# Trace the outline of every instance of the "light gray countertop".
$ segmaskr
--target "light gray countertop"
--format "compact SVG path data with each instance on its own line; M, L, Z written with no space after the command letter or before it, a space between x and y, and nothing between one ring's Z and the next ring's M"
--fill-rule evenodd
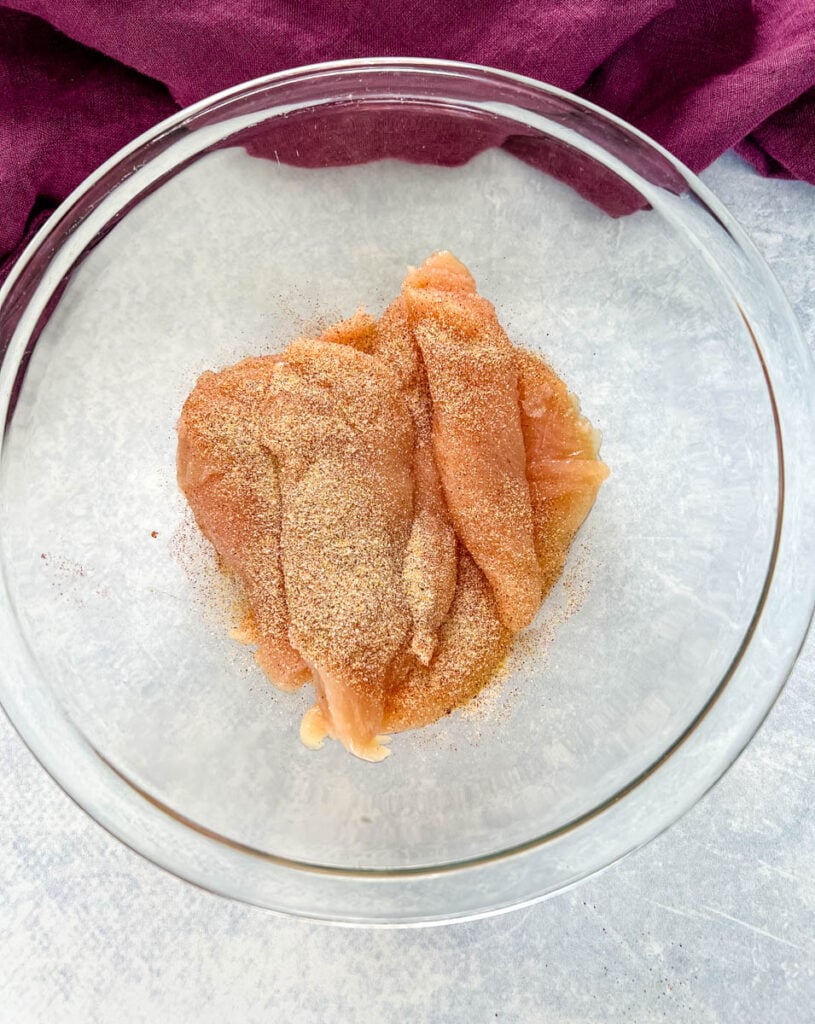
M804 1024L815 1017L815 642L811 636L785 690L763 729L729 773L695 809L659 839L575 890L539 905L488 920L438 928L385 932L341 929L284 919L207 894L169 876L123 847L88 819L40 768L3 716L0 721L0 1014L3 1024L246 1022L481 1022L575 1024L663 1020L693 1024ZM766 181L730 154L702 175L752 236L782 283L811 345L815 345L815 189L804 184Z

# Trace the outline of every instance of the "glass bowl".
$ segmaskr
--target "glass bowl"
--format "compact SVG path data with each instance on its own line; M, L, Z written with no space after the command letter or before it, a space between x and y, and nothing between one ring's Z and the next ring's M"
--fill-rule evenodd
M804 637L812 610L815 549L808 467L815 423L813 369L787 304L763 262L721 204L672 156L620 120L555 88L499 71L445 62L381 59L307 67L247 83L181 112L120 151L65 202L35 238L5 283L0 310L2 440L0 490L2 702L12 722L48 771L99 823L154 862L208 889L279 911L335 921L392 925L475 917L563 890L652 838L698 800L740 753L778 695ZM248 650L229 638L211 555L192 527L174 479L175 421L199 372L253 353L272 351L363 304L377 314L397 291L406 267L446 247L467 263L515 341L549 357L604 435L603 457L612 470L563 576L496 683L475 705L425 730L394 737L392 758L377 766L354 760L336 743L308 752L297 739L307 696L280 694L264 681Z

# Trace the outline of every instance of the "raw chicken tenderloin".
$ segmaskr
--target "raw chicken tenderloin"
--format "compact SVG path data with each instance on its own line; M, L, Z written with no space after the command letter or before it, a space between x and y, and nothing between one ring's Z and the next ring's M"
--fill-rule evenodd
M278 357L248 358L218 373L204 372L184 404L178 425L177 474L179 484L205 537L212 543L226 568L241 580L251 611L240 632L243 640L257 644L256 659L273 683L285 690L294 689L310 678L310 671L288 640L289 623L279 557L281 514L277 472L268 451L260 444L260 404Z
M414 663L410 669L391 689L386 701L385 727L390 733L428 725L473 698L494 675L509 650L513 635L500 621L492 591L484 575L464 548L459 547L458 580L451 608L440 630L436 652L429 666Z
M499 324L492 304L476 294L475 282L464 266L448 252L431 255L422 266L407 275L403 288L409 323L422 354L433 404L432 443L449 511L458 536L491 585L502 624L515 633L530 623L541 602L541 574L534 545L530 494L525 471L526 460L520 418L517 372L513 346Z
M264 440L278 463L282 505L281 556L286 596L291 619L290 640L314 671L321 715L329 732L360 758L378 761L389 753L380 738L392 663L409 641L412 617L402 588L402 569L413 517L413 424L393 373L382 361L345 345L315 340L293 342L273 371L264 407Z
M564 383L544 361L531 353L516 348L522 427L526 449L527 473L530 488L535 545L542 573L544 594L548 592L561 573L573 538L590 511L600 487L609 474L607 466L598 459L600 435L580 413L579 405Z
M362 352L370 354L374 351L377 344L378 334L378 325L376 320L362 309L358 309L352 316L328 327L318 336L317 340L350 346Z
M436 648L439 630L450 608L456 586L457 560L456 536L448 513L432 447L432 405L421 356L409 326L405 300L400 296L390 306L379 321L375 354L385 361L394 371L413 419L415 440L414 455L415 496L414 517L403 574L403 584L413 619L412 651L423 665L429 664Z

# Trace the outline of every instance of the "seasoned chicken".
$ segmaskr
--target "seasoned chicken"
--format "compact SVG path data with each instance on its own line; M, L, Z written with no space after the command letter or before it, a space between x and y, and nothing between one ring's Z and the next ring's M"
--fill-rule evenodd
M385 733L425 726L469 700L496 674L516 633L528 624L563 568L568 549L609 471L598 458L599 437L560 378L540 358L513 346L468 271L451 253L437 253L407 275L401 292L378 321L361 310L310 340L295 340L281 355L247 359L218 373L203 373L184 406L178 426L178 479L204 535L213 543L223 567L241 581L249 610L239 638L257 644L256 658L273 683L291 690L311 677L317 700L301 723L301 739L310 747L333 735L360 758L376 761L388 755Z
M377 321L363 310L359 308L352 316L328 327L319 335L318 340L350 346L362 352L370 354L376 347L378 340L378 328Z
M458 580L451 609L441 628L436 653L429 667L415 662L393 686L386 700L385 729L394 732L420 727L429 724L473 698L493 676L508 652L513 634L501 623L492 591L484 575L463 547L459 553Z
M541 601L541 574L534 546L530 493L525 470L525 451L519 411L517 371L513 347L500 325L491 304L476 294L475 283L465 267L449 253L436 253L406 277L403 292L410 326L422 354L433 405L432 444L450 516L459 537L492 586L501 622L513 632L526 627L534 616Z
M183 406L178 426L177 471L179 485L189 503L201 531L213 545L226 568L242 582L251 611L241 631L242 638L257 645L256 658L270 679L282 689L294 689L308 679L311 672L289 641L289 625L279 553L281 508L276 466L260 441L262 401L277 357L249 358L219 373L204 372Z
M452 602L456 584L457 563L456 536L448 514L432 447L432 405L421 356L408 323L405 299L398 297L379 320L375 353L394 370L413 420L415 443L413 464L415 483L414 515L403 574L403 584L413 620L412 650L423 665L429 664L435 650L438 632Z
M331 731L350 751L368 760L380 760L388 752L379 739L392 664L410 638L411 613L402 588L402 571L413 518L413 423L392 371L381 361L348 346L317 340L292 342L273 371L263 405L263 439L278 464L282 505L281 562L291 624L290 640L313 671L320 709Z
M548 592L561 573L572 540L591 509L601 484L609 474L607 466L597 459L600 436L588 420L580 414L579 405L564 383L544 361L528 352L517 348L516 357L518 370L521 420L526 452L526 471L530 489L535 545L542 573L544 594Z

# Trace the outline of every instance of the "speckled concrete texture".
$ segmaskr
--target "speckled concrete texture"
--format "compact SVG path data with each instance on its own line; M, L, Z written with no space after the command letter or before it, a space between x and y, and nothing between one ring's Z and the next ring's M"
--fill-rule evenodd
M668 1020L680 1024L805 1024L815 1008L815 817L812 806L815 777L815 641L810 638L781 699L752 745L708 797L665 835L597 878L544 904L485 921L414 931L352 931L288 920L208 895L168 876L124 848L89 820L41 770L4 718L0 722L0 1015L2 1024L86 1024L312 1022L502 1022L506 1024L598 1024ZM765 181L729 155L703 175L755 240L782 282L811 344L815 345L815 190L805 184Z

